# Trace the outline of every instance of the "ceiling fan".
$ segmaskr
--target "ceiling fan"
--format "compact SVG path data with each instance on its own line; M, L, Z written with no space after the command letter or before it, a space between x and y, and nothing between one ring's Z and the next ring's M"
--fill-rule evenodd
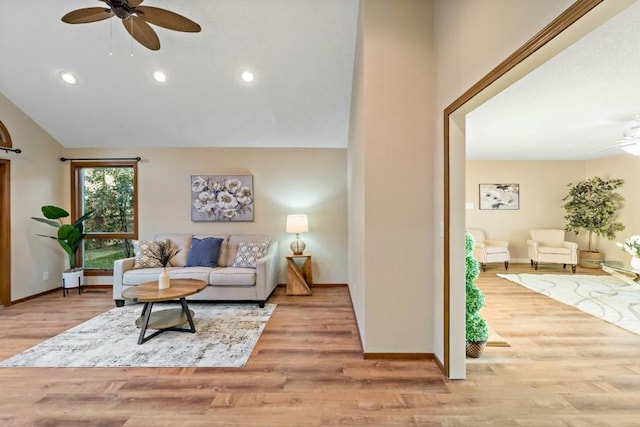
M590 154L596 153L613 149L620 149L630 154L640 156L640 124L637 124L625 130L621 139L616 140L614 144L592 151ZM631 119L637 123L640 123L640 114L632 114Z
M136 41L151 50L160 50L160 42L156 33L149 24L153 24L167 29L185 32L200 32L201 28L199 24L183 16L165 9L140 5L145 0L98 0L105 3L108 7L91 7L74 10L64 15L61 21L71 24L80 24L101 21L116 16L121 19L125 28Z

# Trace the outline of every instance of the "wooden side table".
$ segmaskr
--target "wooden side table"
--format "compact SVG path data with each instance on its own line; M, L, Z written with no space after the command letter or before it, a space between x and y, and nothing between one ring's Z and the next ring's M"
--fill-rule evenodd
M310 254L294 255L286 255L287 264L286 287L286 295L311 295L312 291L310 287L312 286L312 260ZM304 258L303 264L299 266L295 261L296 258Z

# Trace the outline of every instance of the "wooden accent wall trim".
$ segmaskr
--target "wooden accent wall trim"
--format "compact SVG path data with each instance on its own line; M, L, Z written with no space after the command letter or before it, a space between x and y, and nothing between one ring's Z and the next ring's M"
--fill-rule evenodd
M505 74L519 64L572 25L604 0L578 0L560 15L491 71L465 92L443 111L444 127L444 163L443 167L444 179L444 242L443 246L444 266L443 282L444 290L444 306L443 310L444 316L444 372L446 376L450 376L450 277L449 271L450 267L449 259L450 255L450 216L451 212L449 196L450 190L450 139L449 123L450 115L467 102Z
M410 360L433 360L437 359L433 353L363 353L363 358L368 360L377 359L387 359Z
M11 304L11 249L10 200L11 177L10 168L10 160L0 159L0 233L0 304L7 306Z

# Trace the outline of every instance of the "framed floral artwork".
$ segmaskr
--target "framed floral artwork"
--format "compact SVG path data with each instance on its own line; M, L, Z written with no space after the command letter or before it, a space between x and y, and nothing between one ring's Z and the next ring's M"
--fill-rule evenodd
M480 184L479 188L480 210L519 210L519 184Z
M207 221L216 222L245 222L254 220L254 209L253 176L249 175L192 175L191 180L191 220L195 222Z

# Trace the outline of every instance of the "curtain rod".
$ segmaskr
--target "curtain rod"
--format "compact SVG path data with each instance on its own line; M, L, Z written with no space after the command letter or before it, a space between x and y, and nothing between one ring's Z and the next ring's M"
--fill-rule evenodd
M0 147L0 150L2 150L6 153L10 151L15 153L19 154L23 151L20 149L16 149L4 147Z
M63 162L68 161L103 161L122 160L130 160L141 161L141 157L123 158L68 158L62 157L59 159Z

